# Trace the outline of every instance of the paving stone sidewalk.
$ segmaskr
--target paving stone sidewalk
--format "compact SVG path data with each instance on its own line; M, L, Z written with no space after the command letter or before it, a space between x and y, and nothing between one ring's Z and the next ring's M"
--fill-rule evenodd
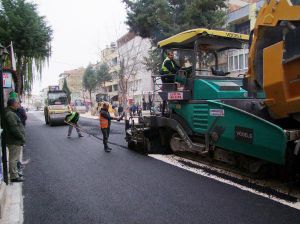
M3 211L3 216L1 220L0 221L1 224L22 224L23 222L23 204L22 187L22 183L10 183L10 184L6 186L6 200Z
M82 114L80 114L81 117L93 119L97 120L100 118L97 116L92 116L89 111L88 113ZM125 120L118 121L112 120L112 122L121 123L125 123ZM138 118L134 118L136 124L138 122ZM147 113L145 110L146 113L144 114L143 112L143 115L147 115L151 113Z

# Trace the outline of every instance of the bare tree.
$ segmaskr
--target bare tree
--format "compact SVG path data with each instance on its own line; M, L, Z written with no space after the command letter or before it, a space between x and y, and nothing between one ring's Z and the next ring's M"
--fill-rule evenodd
M144 59L141 56L141 48L143 40L143 39L138 40L137 41L135 33L132 39L128 41L124 44L120 43L118 43L117 50L118 54L119 72L118 70L119 86L119 98L121 98L122 105L123 105L125 109L127 108L128 92L128 86L129 82L133 77L133 82L135 77L135 76L140 68L141 64L142 64ZM123 52L122 50L123 47Z

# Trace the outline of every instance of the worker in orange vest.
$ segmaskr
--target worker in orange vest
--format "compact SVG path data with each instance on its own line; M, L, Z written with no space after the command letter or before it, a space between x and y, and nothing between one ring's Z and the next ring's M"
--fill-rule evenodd
M104 103L102 108L101 109L99 115L100 113L100 125L103 136L103 140L104 148L105 152L109 152L112 150L108 145L108 140L110 132L111 119L112 120L118 120L119 122L119 119L114 117L111 117L109 112L108 111L109 107L109 103Z

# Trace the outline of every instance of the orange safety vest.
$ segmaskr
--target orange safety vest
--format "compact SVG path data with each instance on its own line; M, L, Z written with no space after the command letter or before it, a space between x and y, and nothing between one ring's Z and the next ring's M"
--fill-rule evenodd
M109 123L108 119L103 117L100 112L100 127L101 129L105 129L109 127Z

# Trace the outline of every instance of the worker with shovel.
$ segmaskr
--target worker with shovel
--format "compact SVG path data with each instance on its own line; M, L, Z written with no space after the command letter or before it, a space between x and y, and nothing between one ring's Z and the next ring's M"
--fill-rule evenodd
M66 137L70 138L71 136L71 134L73 129L74 126L78 134L78 137L83 137L83 135L82 135L78 125L79 118L79 116L80 118L79 113L78 113L74 111L72 112L65 117L65 124L66 122L69 126L68 132L68 136Z

